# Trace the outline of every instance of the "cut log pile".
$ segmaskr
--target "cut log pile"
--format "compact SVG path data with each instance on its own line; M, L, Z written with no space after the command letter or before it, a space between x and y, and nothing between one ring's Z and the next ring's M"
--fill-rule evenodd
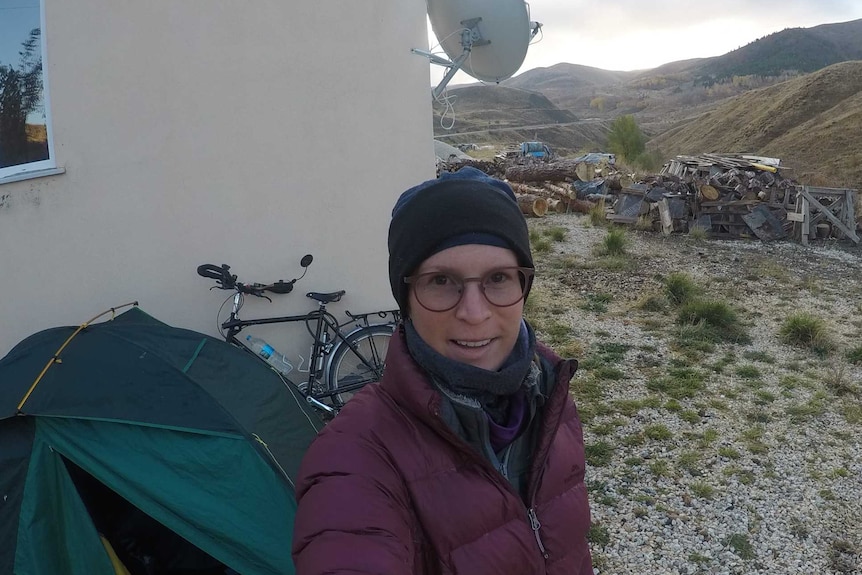
M464 159L453 158L438 164L438 170L453 172L465 166L472 166L494 177L506 180L514 191L522 212L528 217L542 217L549 213L588 213L602 201L608 208L606 218L618 224L639 224L667 234L701 228L709 237L720 238L756 237L764 241L792 237L806 243L809 238L827 238L848 239L858 244L862 235L862 216L856 206L858 190L803 186L782 174L779 159L735 154L704 154L696 156L678 156L666 164L660 172L637 180L605 162L596 163L565 159L548 162L537 162L502 154L492 160Z

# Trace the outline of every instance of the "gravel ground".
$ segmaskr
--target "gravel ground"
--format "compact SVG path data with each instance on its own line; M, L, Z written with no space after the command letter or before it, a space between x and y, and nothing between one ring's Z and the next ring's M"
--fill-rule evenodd
M556 214L529 221L534 235L550 238L564 228L565 238L550 241L551 251L537 256L538 279L527 311L541 338L583 362L571 388L583 415L588 457L587 480L594 522L590 537L597 572L611 574L741 574L862 573L862 365L849 359L848 352L862 349L862 249L832 242L805 247L793 242L763 243L757 240L698 240L686 235L663 235L626 229L628 258L614 268L592 253L608 234L605 228L590 226L587 216ZM679 346L673 306L646 312L639 304L648 296L662 293L663 277L681 270L700 285L703 297L731 304L751 338L751 344L720 344L712 350L693 353ZM779 329L787 317L803 310L825 320L835 349L823 356L780 342ZM690 397L674 398L654 384L672 373L687 373L703 379L703 387Z

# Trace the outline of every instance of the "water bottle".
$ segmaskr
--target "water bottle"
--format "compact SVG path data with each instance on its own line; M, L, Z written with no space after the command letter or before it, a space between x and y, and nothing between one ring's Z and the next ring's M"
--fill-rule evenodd
M274 368L282 374L286 376L289 372L293 370L293 366L289 361L286 356L275 349L263 339L248 335L246 339L250 348Z

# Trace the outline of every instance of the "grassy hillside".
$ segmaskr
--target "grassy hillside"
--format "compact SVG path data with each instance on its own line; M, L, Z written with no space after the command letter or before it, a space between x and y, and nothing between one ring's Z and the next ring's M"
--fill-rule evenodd
M551 103L546 96L540 93L491 85L478 85L449 89L448 94L452 109L448 109L441 103L436 101L433 108L435 124L439 126L441 117L446 114L450 120L454 115L457 124L452 128L457 132L465 132L493 128L504 128L510 126L540 125L574 121L576 118L568 112L561 110ZM447 123L444 116L443 125Z
M435 103L433 113L435 137L453 145L461 143L485 143L505 147L514 146L525 140L540 140L546 142L559 154L575 153L585 148L593 148L606 142L609 122L581 122L568 111L560 109L541 93L488 84L450 88L448 92L451 107L447 109L442 103Z
M787 165L796 170L792 175L796 178L817 176L818 180L836 185L862 187L862 60L836 64L820 71L765 88L748 92L730 99L716 108L658 136L649 141L648 148L660 150L665 157L706 152L748 152L781 157Z
M806 29L802 28L787 29L767 36L704 64L699 71L702 76L720 80L740 76L754 75L763 76L779 76L786 72L809 73L838 62L862 59L862 19L850 22L824 25Z

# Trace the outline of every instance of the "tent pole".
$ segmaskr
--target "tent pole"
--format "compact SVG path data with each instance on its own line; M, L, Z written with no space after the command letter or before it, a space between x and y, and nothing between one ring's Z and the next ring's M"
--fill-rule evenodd
M30 387L18 405L17 408L18 415L22 414L22 409L24 405L49 368L56 363L61 363L60 354L76 335L88 326L92 322L111 312L113 320L116 310L130 306L137 306L138 302L134 301L115 307L113 307L101 313L82 324L71 334L55 353Z

